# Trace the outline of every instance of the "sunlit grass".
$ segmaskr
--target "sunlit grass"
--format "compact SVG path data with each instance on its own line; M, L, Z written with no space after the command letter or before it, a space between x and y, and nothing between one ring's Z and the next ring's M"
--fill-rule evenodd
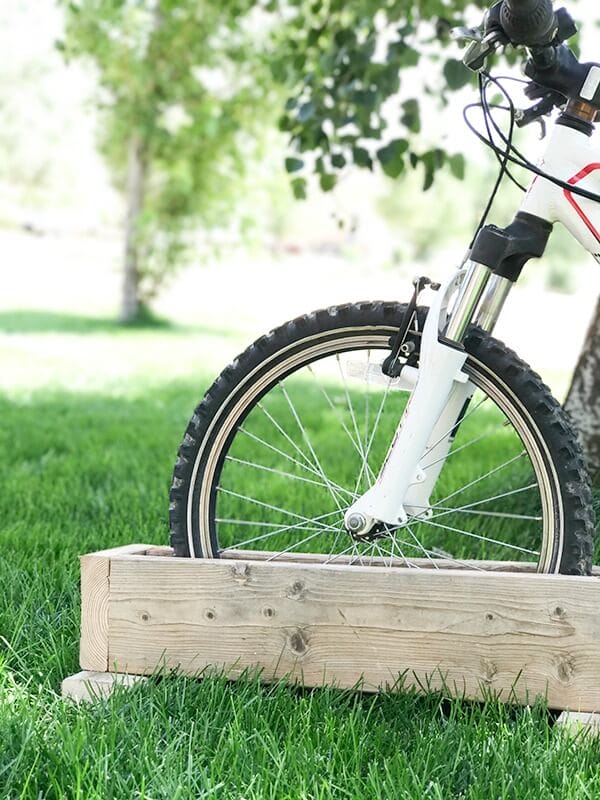
M56 353L47 343L57 332L19 331L0 337L1 352L13 355L3 372L0 412L0 798L41 800L174 799L280 800L414 798L486 800L493 797L535 800L546 797L593 798L600 793L599 745L590 740L574 743L555 728L543 706L512 709L491 701L484 705L444 701L438 696L420 698L411 693L368 696L328 689L304 693L281 684L269 688L252 679L231 685L218 677L201 681L168 677L116 694L106 702L80 707L62 701L58 694L61 679L78 670L79 588L78 554L134 541L167 542L167 496L174 456L188 418L214 371L206 354L223 345L211 332L161 331L109 332L61 331ZM53 354L63 365L57 373L45 369L42 353ZM335 416L322 415L324 438ZM126 353L123 371L115 372L113 362ZM37 350L40 360L28 359Z

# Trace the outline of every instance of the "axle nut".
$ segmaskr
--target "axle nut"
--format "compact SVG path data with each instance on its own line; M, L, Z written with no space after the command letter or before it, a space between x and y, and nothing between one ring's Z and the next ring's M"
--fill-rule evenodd
M367 520L362 514L358 513L351 513L346 520L346 527L349 532L355 534L359 533L365 529L367 525Z

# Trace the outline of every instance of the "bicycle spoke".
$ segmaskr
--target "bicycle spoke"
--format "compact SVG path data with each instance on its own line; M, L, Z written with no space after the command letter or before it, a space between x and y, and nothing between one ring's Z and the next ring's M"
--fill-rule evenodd
M355 541L353 541L351 545L337 554L328 558L327 560L323 562L326 565L333 562L339 558L344 556L352 550L356 551L357 550ZM356 553L356 554L358 558L358 554Z
M434 560L434 557L440 559L450 562L465 568L485 572L485 570L473 564L474 563L455 558L446 553L443 554L433 549L425 548L420 542L417 544L402 539L401 543L403 547L423 552ZM397 531L405 530L405 526L399 526L388 530L393 534Z
M285 549L279 552L274 554L265 560L271 561L289 552L307 542L313 539L317 536L324 535L323 531L318 531L314 533L302 540L294 543ZM328 534L331 535L331 531L327 531Z
M535 551L512 544L513 543L504 542L477 534L472 532L428 520L420 520L419 524L429 525L456 533L488 543L498 545L513 550L530 555L539 556L539 552Z
M365 458L365 452L362 446L361 439L353 406L349 393L345 376L342 368L339 353L336 357L338 367L343 383L346 401L351 417L355 433L359 447L363 465L369 474L369 479L373 480L375 476L371 470L368 463Z
M540 516L523 515L504 512L495 512L476 510L474 512L473 507L489 502L536 488L538 484L530 484L530 485L466 505L461 507L451 508L444 508L443 513L434 515L431 519L436 519L442 516L453 513L463 513L509 519L514 519L532 521L540 521L544 518Z
M288 454L275 447L249 431L242 426L237 429L256 442L263 445L311 474L321 477L320 473L314 468L310 468L306 465L298 461ZM329 483L337 489L341 491L350 491L344 489L330 480Z
M394 560L398 559L397 555L384 548L380 545L377 549L378 549L380 553L390 556L390 560L389 567L392 568ZM410 560L401 554L400 559L409 567L415 569L421 569L421 567ZM385 559L384 561L384 567L385 565Z
M374 440L385 405L391 386L391 378L388 378L388 382L382 399L378 409L370 439L365 454L365 458L357 479L354 490L357 493L364 473L364 464L368 464L368 460Z
M476 406L465 414L460 421L456 421L434 444L426 448L424 456L440 444L443 440L447 438L458 425L462 425L463 422L474 413L486 402L490 399L489 396L485 396L482 400L478 402Z
M460 493L493 475L527 455L525 450L521 452L521 453L506 461L502 464L486 473L448 495L443 498L431 507L433 509Z
M313 470L317 469L315 465L300 448L283 428L279 424L260 401L257 406L281 434L292 446L296 451L306 462Z
M431 556L427 550L418 539L408 524L406 524L406 528L418 547L424 554L434 566L434 568L439 569L439 567Z
M258 500L254 498L231 491L219 485L216 490L223 493L252 503L257 505L293 518L299 519L305 522L315 522L314 518L307 517ZM330 526L322 526L325 527L332 527Z
M538 521L538 522L543 520L543 516L532 516L499 512L493 512L477 510L473 510L466 507L457 510L463 513L475 515L518 520ZM518 491L524 491L538 486L534 485ZM490 502L486 500L480 502Z
M251 462L231 456L227 456L226 461L242 464L253 468L280 475L287 478L315 485L328 489L329 487L325 483L302 477L280 470L262 465L255 462ZM351 492L336 485L336 490L349 495L353 500L357 497Z
M448 460L452 456L472 445L488 437L496 432L497 428L496 428L483 434L460 446L454 449L440 458L423 466L422 469L425 470L437 464L441 461ZM502 425L497 427L503 427Z
M305 442L314 460L314 463L321 476L328 486L329 492L341 513L342 507L336 494L334 489L331 485L323 469L319 459L311 443L306 430L301 421L296 409L291 400L284 386L282 380L278 384L287 402L293 416L301 432Z
M246 545L263 540L272 536L293 530L302 530L321 531L325 530L329 532L329 528L308 528L309 522L303 522L288 526L282 527L276 523L267 523L247 521L220 519L214 520L223 524L248 525L252 525L256 527L275 527L276 530L268 532L232 545L222 549L223 552L234 549L239 549ZM310 520L310 523L316 523L323 519L339 513L337 511L324 514ZM336 529L333 525L331 529Z
M338 408L334 404L326 390L319 381L311 365L309 365L308 370L312 375L319 389L324 396L330 408L336 416L342 428L360 457L364 460L364 453L360 444L360 439L356 441L349 430L340 413Z

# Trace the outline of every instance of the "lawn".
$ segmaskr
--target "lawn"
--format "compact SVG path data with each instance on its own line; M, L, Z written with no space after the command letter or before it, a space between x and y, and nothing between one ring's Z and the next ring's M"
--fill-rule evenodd
M252 678L232 685L217 677L200 681L168 676L117 694L104 703L77 707L59 697L60 679L78 670L78 554L134 541L166 543L167 495L175 452L189 416L216 368L238 348L238 339L219 331L172 327L118 332L110 322L63 315L0 314L0 355L3 365L0 417L1 520L0 595L0 798L49 798L179 800L197 798L265 799L360 798L593 798L600 796L600 742L572 739L551 724L553 719L542 704L526 709L505 707L493 701L481 705L404 693L369 696L326 689L308 692L281 685L266 688Z

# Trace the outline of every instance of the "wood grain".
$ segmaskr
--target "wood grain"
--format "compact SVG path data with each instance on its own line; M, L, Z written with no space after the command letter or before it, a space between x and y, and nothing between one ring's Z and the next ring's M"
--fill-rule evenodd
M115 555L140 555L146 553L151 546L138 544L120 547L82 556L80 560L81 582L81 611L80 666L84 670L103 672L109 669L108 629L108 616L111 557Z
M130 687L147 679L138 675L133 676L119 673L89 671L85 670L63 679L61 686L61 693L63 697L78 701L93 701L110 695L114 690L116 686L123 686Z
M596 737L600 736L600 714L563 711L554 724L560 726L576 736L592 736Z
M538 695L546 696L551 707L581 711L600 711L600 582L592 578L446 570L425 571L384 567L377 568L232 560L196 560L150 555L131 555L120 553L110 555L110 593L107 616L108 662L111 669L144 675L164 667L195 675L207 669L224 670L233 678L247 669L261 668L264 680L287 676L310 687L329 683L348 688L360 683L366 691L397 684L401 674L405 686L443 690L478 700L492 693L506 701L531 702Z

